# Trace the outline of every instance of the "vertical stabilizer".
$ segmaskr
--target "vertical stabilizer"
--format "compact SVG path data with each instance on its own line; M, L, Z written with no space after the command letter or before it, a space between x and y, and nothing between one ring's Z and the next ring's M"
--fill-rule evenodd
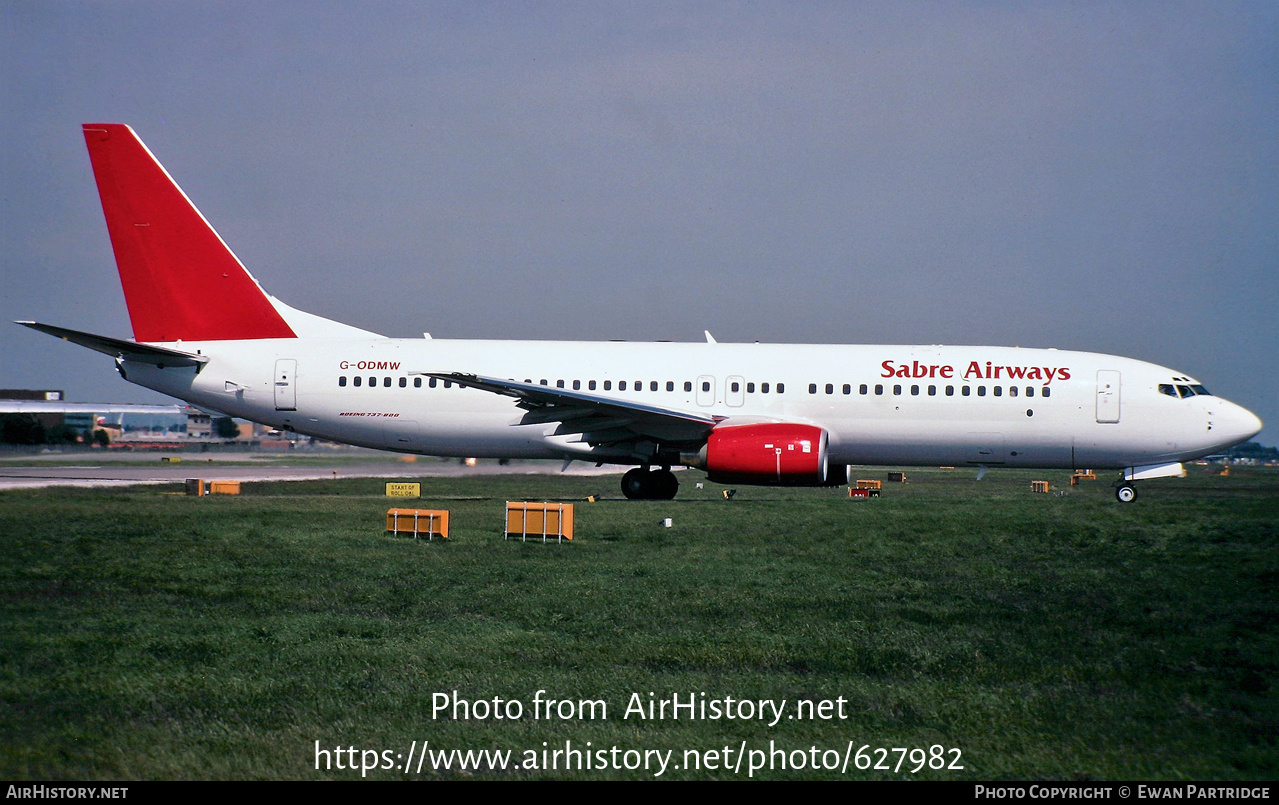
M297 336L259 285L129 126L121 124L84 124L84 132L136 341L153 342L289 338Z

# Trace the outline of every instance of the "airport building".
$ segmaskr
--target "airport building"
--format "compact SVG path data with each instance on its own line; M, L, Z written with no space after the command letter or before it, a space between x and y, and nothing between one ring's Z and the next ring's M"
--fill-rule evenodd
M215 439L214 415L186 404L158 405L110 403L69 403L62 389L0 389L0 415L13 415L31 417L47 432L56 429L69 428L86 437L99 430L105 431L110 443L125 442L141 443ZM238 424L235 439L252 439L256 435L252 424Z

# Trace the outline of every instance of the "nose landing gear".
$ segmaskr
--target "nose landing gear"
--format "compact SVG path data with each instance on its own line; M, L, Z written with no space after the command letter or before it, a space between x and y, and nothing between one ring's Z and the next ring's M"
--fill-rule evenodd
M1119 502L1124 503L1130 503L1136 500L1137 496L1137 491L1134 485L1129 482L1124 481L1119 483L1116 487L1116 497Z

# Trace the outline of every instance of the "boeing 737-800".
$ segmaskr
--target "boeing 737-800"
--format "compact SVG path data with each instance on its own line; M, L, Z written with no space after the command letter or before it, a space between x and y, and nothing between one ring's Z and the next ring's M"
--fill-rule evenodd
M679 488L672 466L701 467L715 483L810 486L844 484L851 464L1115 469L1119 501L1134 500L1136 480L1182 474L1181 463L1244 441L1261 430L1259 418L1179 371L1116 356L1059 350L966 346L861 346L748 344L677 343L501 341L390 338L296 310L266 294L133 131L123 124L87 124L83 128L131 320L135 340L118 339L32 322L22 324L110 355L124 379L213 411L328 440L408 453L444 456L582 460L635 466L622 477L623 492L630 498L672 498Z

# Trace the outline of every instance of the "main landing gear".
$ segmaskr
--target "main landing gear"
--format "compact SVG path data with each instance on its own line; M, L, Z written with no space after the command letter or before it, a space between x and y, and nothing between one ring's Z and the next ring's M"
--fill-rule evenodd
M667 468L652 470L637 467L625 473L621 481L621 488L624 495L629 499L669 500L676 496L679 484L674 474Z

